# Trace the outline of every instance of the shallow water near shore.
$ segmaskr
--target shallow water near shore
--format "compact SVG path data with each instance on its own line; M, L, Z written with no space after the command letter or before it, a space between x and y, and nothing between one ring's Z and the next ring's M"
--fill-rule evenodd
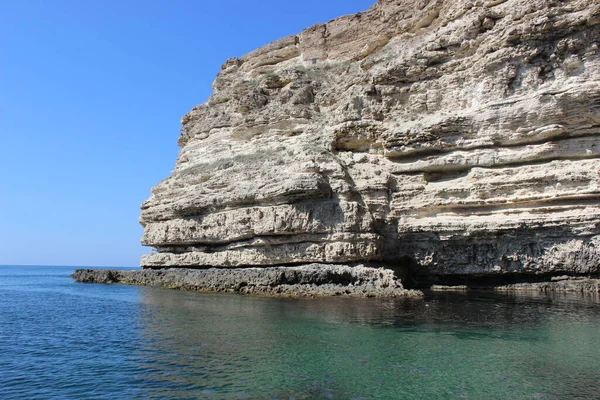
M456 398L489 399L587 399L600 398L600 301L596 295L524 295L481 293L427 294L424 300L331 299L281 299L190 293L147 287L74 283L69 277L75 267L4 267L0 268L0 398L91 398L100 399L129 398L152 399L186 398L215 399L452 399Z

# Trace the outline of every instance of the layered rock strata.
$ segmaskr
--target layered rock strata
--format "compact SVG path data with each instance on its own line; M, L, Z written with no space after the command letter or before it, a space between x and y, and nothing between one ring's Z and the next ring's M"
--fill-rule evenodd
M142 243L158 251L141 258L144 268L191 267L258 267L315 263L381 262L409 272L416 282L459 276L600 274L600 4L594 0L395 0L381 0L368 11L336 19L274 42L242 57L227 60L214 83L214 93L207 102L196 107L182 119L181 151L173 174L153 188L151 197L143 203L140 221L145 228Z
M229 269L212 268L204 269L175 268L156 270L149 269L124 271L112 270L93 270L85 269L77 270L72 276L76 281L86 283L120 283L132 285L153 286L191 291L208 292L220 292L259 295L306 297L335 296L358 297L421 297L423 293L413 290L405 290L391 270L361 266L311 264L296 267L233 268Z

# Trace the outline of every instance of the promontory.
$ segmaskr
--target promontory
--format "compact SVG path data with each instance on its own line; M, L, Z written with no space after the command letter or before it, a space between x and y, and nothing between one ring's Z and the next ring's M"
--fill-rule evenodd
M224 290L253 293L383 295L415 295L404 287L491 286L506 290L526 288L597 291L600 268L600 2L593 0L382 0L365 12L342 17L273 42L242 57L227 59L214 83L212 97L182 117L181 151L172 175L153 188L151 197L142 204L143 244L156 250L142 258L143 270L132 273L110 272L110 278L91 271L78 271L80 280L152 284L198 290Z

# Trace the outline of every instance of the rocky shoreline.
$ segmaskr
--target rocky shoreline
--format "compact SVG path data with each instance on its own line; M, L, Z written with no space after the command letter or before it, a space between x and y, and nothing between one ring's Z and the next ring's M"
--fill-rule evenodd
M406 287L459 292L473 290L599 293L600 264L600 6L596 0L515 2L511 1L434 0L417 3L406 0L380 0L367 11L320 24L225 62L213 85L213 94L183 117L179 156L171 175L156 185L141 206L142 244L155 249L141 258L142 271L77 271L73 277L79 281L149 285L187 290L287 296L413 297L422 295ZM389 269L370 268L379 265L394 266Z
M200 292L231 293L277 297L328 297L333 296L391 298L396 297L419 298L424 295L420 290L406 289L391 269L368 267L362 265L352 266L315 263L301 266L289 266L257 268L213 268L201 269L179 268L127 270L92 269L79 269L71 276L76 282L87 283L120 284L161 287L171 289ZM425 289L435 292L461 292L474 291L561 293L600 293L600 277L557 276L545 281L489 284L474 283L466 285L435 284Z
M335 296L358 297L400 297L417 298L423 296L422 291L405 289L390 269L359 266L310 264L301 266L254 268L220 268L198 269L181 268L132 270L78 269L71 277L81 283L118 283L131 285L152 286L189 291L206 292L219 292L280 297L314 297Z
M520 283L500 286L495 288L496 291L507 292L520 291L518 292L532 291L545 293L550 292L575 293L600 293L600 279L579 277L559 277L560 279L553 278L550 282Z
M600 279L593 278L571 277L564 277L563 279L538 282L523 282L511 284L489 285L431 285L430 290L436 292L465 292L474 290L485 291L492 290L498 292L521 292L554 293L600 293Z

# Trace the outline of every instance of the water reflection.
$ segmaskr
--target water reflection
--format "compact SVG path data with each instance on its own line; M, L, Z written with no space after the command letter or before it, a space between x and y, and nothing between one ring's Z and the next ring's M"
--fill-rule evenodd
M326 299L274 299L221 295L206 295L148 288L142 288L142 311L138 319L141 339L136 355L139 367L145 372L140 376L145 398L293 398L297 399L338 398L565 398L570 397L593 398L600 389L596 373L600 368L600 317L598 296L561 295L430 294L424 300Z

